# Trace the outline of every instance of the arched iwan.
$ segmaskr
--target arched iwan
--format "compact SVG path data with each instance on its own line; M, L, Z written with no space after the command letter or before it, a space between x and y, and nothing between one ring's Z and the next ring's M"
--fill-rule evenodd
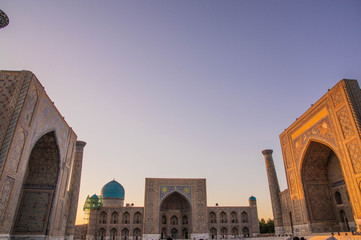
M29 234L34 235L47 235L47 232L49 220L53 207L53 199L58 179L60 157L54 130L44 135L37 141L32 150L30 155L22 189L21 200L17 210L17 216L14 223L13 233L25 235Z

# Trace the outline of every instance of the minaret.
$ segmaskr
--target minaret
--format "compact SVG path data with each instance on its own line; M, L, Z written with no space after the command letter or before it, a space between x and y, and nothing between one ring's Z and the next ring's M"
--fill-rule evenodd
M72 172L70 181L69 198L70 203L70 207L68 215L66 230L66 239L73 239L75 232L75 220L77 211L79 192L81 175L83 156L83 150L86 144L86 142L80 141L76 141L76 147L74 159L72 168Z
M269 186L273 212L275 228L275 233L276 235L280 235L284 234L283 224L282 217L282 213L281 204L279 196L280 190L278 181L274 164L272 155L273 151L274 150L268 149L262 151L263 156L264 154L266 166Z
M255 197L253 196L252 195L249 199L250 212L252 217L251 216L252 230L252 237L258 237L259 233L260 233L259 224L257 208L257 202Z

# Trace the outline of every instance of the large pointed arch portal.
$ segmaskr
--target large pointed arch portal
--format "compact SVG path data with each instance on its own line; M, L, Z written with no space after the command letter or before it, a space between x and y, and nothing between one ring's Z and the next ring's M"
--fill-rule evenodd
M172 193L165 197L160 205L160 223L159 221L161 232L161 238L164 239L169 237L173 238L188 239L191 232L190 225L191 227L191 206L189 202L184 195L176 191Z
M331 148L322 143L311 141L303 158L301 174L304 191L311 227L313 232L346 231L350 231L349 224L354 224L353 216L346 187L344 178L339 159ZM346 218L348 222L344 222Z
M42 136L35 145L30 155L22 189L21 200L17 210L17 216L14 223L13 233L15 234L48 235L47 230L49 221L49 217L51 214L53 198L57 182L59 169L59 152L54 131Z

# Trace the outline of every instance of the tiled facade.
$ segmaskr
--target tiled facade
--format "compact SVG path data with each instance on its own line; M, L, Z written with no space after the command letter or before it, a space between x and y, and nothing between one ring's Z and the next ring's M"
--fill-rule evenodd
M259 236L259 226L256 202L254 197L250 198L250 206L242 206L226 207L222 206L207 207L206 190L206 179L181 179L147 178L145 182L145 202L144 207L136 207L129 205L117 207L102 207L99 209L90 210L88 225L82 225L76 226L76 234L75 239L84 239L91 240L95 239L110 240L108 239L136 240L165 239L169 237L180 239L226 239L255 236Z
M80 174L83 148L86 143L77 141L77 136L65 121L45 92L43 87L34 75L28 71L0 71L0 239L21 239L27 237L33 239L57 239L72 238L74 234L75 212L68 211L71 207L76 209L80 179ZM70 177L70 169L79 166ZM68 189L69 184L73 184L74 188Z

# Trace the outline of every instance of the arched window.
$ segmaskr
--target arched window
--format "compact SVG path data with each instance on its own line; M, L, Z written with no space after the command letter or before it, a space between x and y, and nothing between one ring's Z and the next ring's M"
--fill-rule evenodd
M217 239L217 232L216 228L212 228L210 229L211 239Z
M113 224L117 224L118 222L118 213L117 212L113 212L111 216L111 223Z
M343 204L342 198L340 192L338 191L335 192L335 197L336 203L337 205L342 204Z
M220 222L223 223L227 223L227 216L225 212L221 212L220 215Z
M241 214L241 219L242 223L247 223L248 221L248 214L247 213L243 211Z
M127 212L126 211L123 215L122 223L127 224L131 223L130 222L130 214Z
M166 239L167 237L167 235L166 228L163 228L161 234L161 239Z
M242 233L243 237L249 237L249 229L246 227L245 226L242 230Z
M174 240L175 239L178 237L178 233L177 229L173 228L171 231L171 236Z
M99 219L99 223L101 224L105 224L107 221L107 213L103 211L104 212L101 212Z
M133 240L140 240L141 236L141 232L139 228L135 228L133 232Z
M238 223L237 214L236 212L232 212L231 215L231 223Z
M162 218L162 224L165 224L163 225L167 224L167 220L165 215L163 215Z
M238 237L239 233L238 228L234 227L233 229L232 227L231 233L232 231L231 235L232 233L233 237L234 238Z
M185 227L182 232L182 235L183 239L188 239L188 231Z
M184 225L188 225L188 220L187 216L183 216L182 219L182 224Z
M112 230L111 228L110 235L110 239L112 240L116 240L117 238L117 231L114 227Z
M227 238L228 232L227 228L223 227L221 230L222 239L223 238Z
M173 225L178 225L178 219L175 215L171 217L171 221L170 224Z
M136 224L140 224L141 222L141 214L138 212L137 211L134 215L133 223Z
M122 240L126 240L129 239L129 230L126 228L124 228L121 233Z
M100 240L105 240L105 238L106 232L104 228L101 228L99 231L99 236Z
M217 223L216 216L217 215L213 212L211 212L209 216L210 223Z

